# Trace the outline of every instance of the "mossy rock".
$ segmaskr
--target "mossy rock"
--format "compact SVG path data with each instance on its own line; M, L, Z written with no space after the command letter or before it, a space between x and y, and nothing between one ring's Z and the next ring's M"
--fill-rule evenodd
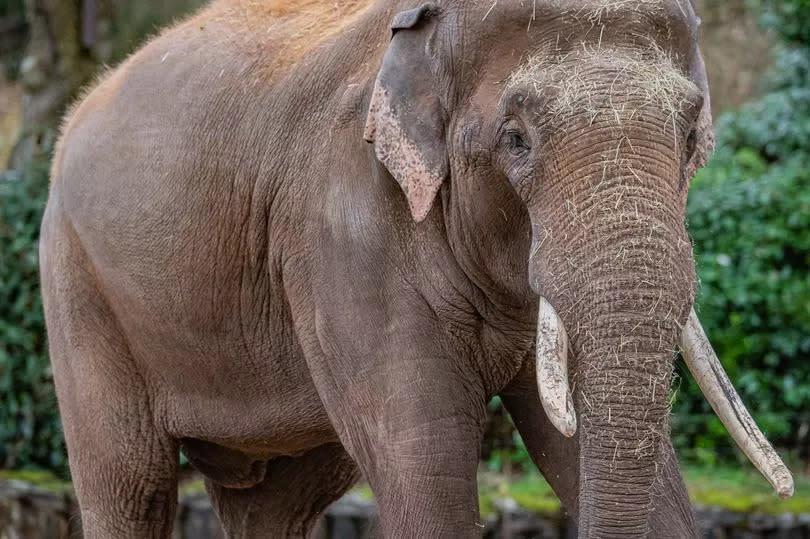
M17 481L28 484L36 488L59 494L73 494L73 488L71 483L60 479L49 472L37 470L24 470L16 471L0 470L0 481Z
M810 479L802 476L795 477L796 487L794 496L786 500L779 499L764 479L753 471L697 468L687 468L684 474L691 499L694 505L723 509L737 513L779 515L786 513L799 514L810 514ZM553 518L559 515L562 509L558 499L548 484L540 475L535 473L516 480L494 474L480 474L479 479L479 505L482 518L487 518L497 514L499 502L503 500L513 500L517 506L531 513ZM0 481L18 481L49 492L71 495L73 491L71 483L61 480L49 472L37 470L9 471L0 470ZM204 493L205 489L202 479L182 483L179 490L180 497ZM373 500L373 493L368 485L362 484L352 489L353 493L363 500Z
M528 475L516 480L491 474L480 474L479 479L479 506L482 518L487 518L497 512L499 500L512 500L519 507L531 513L553 518L558 516L561 511L561 505L550 485L537 473Z
M778 498L769 484L757 472L748 470L731 470L700 468L685 469L686 484L693 504L706 507L716 507L739 513L761 513L771 515L779 515L787 513L798 514L810 514L810 479L802 476L794 476L795 492L792 498L784 500Z

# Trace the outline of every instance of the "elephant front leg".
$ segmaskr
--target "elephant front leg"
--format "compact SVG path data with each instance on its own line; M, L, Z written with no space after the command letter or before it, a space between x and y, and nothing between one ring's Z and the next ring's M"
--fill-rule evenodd
M353 445L354 455L371 486L377 500L383 532L386 538L448 537L469 538L480 536L483 531L479 516L476 475L483 427L484 413L475 409L463 412L441 401L454 396L449 385L413 383L390 395L378 410L364 421L355 423L347 434L356 441ZM421 385L424 392L410 393Z
M442 342L431 341L424 331L418 339L392 335L368 347L357 339L342 342L352 344L352 354L333 356L321 364L324 370L314 369L314 378L336 430L344 446L357 463L372 489L378 504L383 535L387 538L473 538L482 534L478 507L476 474L486 415L484 391L471 376L455 368L451 359L435 355Z
M567 512L575 518L578 513L579 464L579 431L571 438L566 438L552 425L544 411L539 397L536 379L534 373L535 364L533 358L528 360L519 374L499 395L507 411L510 415L533 461L560 499Z

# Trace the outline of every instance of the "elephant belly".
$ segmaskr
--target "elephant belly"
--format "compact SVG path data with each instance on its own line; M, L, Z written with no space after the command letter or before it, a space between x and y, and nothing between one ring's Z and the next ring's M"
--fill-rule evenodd
M223 288L204 287L174 290L176 305L167 306L163 297L132 298L123 321L138 369L154 392L155 410L174 437L195 439L234 449L256 458L295 454L334 440L335 436L294 333L290 330L292 323L284 311L267 306L276 316L268 316L263 308L238 309L240 290L236 289L225 295ZM258 284L253 297L276 297L271 288ZM218 301L204 300L220 294ZM165 290L169 288L165 283L158 289ZM152 313L161 313L158 319Z
M274 350L249 353L242 345L222 345L232 351L220 350L219 354L186 354L174 358L172 370L160 369L161 365L149 364L147 376L158 389L159 410L166 410L166 422L172 435L179 439L195 439L210 452L215 445L243 454L247 460L264 460L277 456L299 454L324 443L334 441L336 437L303 359L294 353L284 354ZM220 451L219 459L227 455Z

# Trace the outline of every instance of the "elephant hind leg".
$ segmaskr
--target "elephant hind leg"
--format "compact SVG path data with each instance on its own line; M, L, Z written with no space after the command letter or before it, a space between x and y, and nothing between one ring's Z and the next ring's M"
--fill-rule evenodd
M177 501L177 485L176 468L178 449L175 442L154 432L147 433L142 425L136 438L121 434L130 427L113 428L97 425L91 428L85 425L80 432L67 435L71 474L75 488L81 515L83 535L86 539L118 538L123 539L166 539L171 536ZM62 414L69 421L73 421L74 413ZM109 424L109 417L98 421Z
M206 478L206 487L227 537L243 539L252 538L301 538L308 537L318 519L326 508L358 480L359 474L356 465L340 444L326 444L297 457L280 457L268 461L264 479L254 487L241 489L228 488Z
M81 285L74 285L69 292L56 298L47 312L51 359L71 471L81 514L83 534L85 538L168 538L171 534L177 499L177 476L178 444L158 423L153 413L153 401L112 315L97 292L81 291Z
M68 224L50 206L42 225L41 278L52 370L68 453L70 469L81 515L84 538L168 538L171 534L177 499L177 477L178 444L160 424L154 401L116 317L97 284L92 266Z

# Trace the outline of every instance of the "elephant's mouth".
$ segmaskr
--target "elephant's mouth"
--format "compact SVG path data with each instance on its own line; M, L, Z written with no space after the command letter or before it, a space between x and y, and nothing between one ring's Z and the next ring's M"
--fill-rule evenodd
M681 333L680 348L685 362L711 406L738 446L774 488L780 497L785 498L792 496L794 489L792 476L776 452L756 424L731 383L706 336L693 309ZM550 421L563 435L570 437L575 434L577 427L577 418L568 377L568 360L569 346L567 334L561 319L552 306L545 298L541 298L538 322L536 369L538 388L543 407Z

